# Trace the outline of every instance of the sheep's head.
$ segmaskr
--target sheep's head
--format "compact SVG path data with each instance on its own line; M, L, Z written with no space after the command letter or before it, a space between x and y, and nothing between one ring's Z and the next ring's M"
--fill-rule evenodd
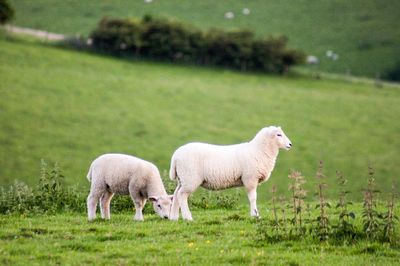
M161 217L167 219L169 218L172 202L173 196L171 195L166 195L168 196L154 197L149 197L149 200L153 202L153 207L156 213Z
M285 134L281 128L282 127L271 126L269 127L264 128L256 135L255 140L258 143L262 143L262 145L268 145L269 147L273 146L277 148L289 150L292 146L292 144L290 140Z
M281 128L282 127L274 127L273 131L272 129L272 134L271 136L276 142L279 148L287 150L290 150L292 146L292 142L290 140L285 134Z

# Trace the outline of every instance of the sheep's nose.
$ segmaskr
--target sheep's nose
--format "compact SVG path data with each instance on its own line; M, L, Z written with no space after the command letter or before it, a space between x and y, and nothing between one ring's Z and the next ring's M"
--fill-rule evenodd
M292 147L292 143L289 143L289 146Z

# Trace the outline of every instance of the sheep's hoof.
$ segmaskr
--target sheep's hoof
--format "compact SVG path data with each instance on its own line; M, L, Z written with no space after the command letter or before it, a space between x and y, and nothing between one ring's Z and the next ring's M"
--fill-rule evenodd
M144 220L143 218L136 218L135 216L134 221L141 222L145 221Z

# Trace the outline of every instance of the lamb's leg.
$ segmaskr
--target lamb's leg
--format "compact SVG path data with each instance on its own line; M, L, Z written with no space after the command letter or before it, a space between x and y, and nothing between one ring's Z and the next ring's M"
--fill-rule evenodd
M134 218L135 221L142 221L144 220L142 210L143 210L143 206L145 206L141 203L144 202L140 199L135 201L134 200L134 204L136 212Z
M249 187L246 187L248 197L250 204L250 215L253 217L260 218L259 213L257 209L256 201L257 199L257 190L256 192L257 186L254 187L252 186Z
M110 203L112 198L114 194L108 191L106 191L102 196L100 200L100 204L101 216L103 219L110 219Z
M99 200L102 194L103 193L99 191L101 190L91 189L91 191L89 195L88 194L87 202L88 216L88 220L91 221L96 218L96 213L97 203Z
M182 187L178 190L177 197L182 214L182 217L184 220L193 221L191 213L189 209L188 202L188 197L190 196L190 192L187 192L182 189Z
M135 208L136 214L135 212L134 220L138 221L142 221L144 220L142 212L145 202L146 204L146 199L143 198L140 194L140 192L135 190L136 189L131 189L131 186L130 189L130 195L133 201Z
M178 192L180 188L180 185L179 182L174 192L172 204L171 209L170 216L170 220L178 220L179 218L179 207L178 196Z

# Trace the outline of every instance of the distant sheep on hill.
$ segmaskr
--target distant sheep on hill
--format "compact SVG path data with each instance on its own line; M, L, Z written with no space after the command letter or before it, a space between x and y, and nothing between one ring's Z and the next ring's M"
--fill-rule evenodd
M174 195L170 217L171 221L179 219L179 207L181 210L183 219L188 220L192 220L192 216L188 206L188 197L192 193L200 186L212 190L219 190L232 187L243 186L246 188L251 210L250 215L254 217L259 217L259 213L256 206L257 188L258 184L268 180L274 167L280 148L288 150L292 147L292 143L286 136L280 127L270 126L260 130L254 138L249 142L233 145L222 146L203 143L189 143L177 149L173 155L171 161L170 176L171 180L177 180L177 185Z

